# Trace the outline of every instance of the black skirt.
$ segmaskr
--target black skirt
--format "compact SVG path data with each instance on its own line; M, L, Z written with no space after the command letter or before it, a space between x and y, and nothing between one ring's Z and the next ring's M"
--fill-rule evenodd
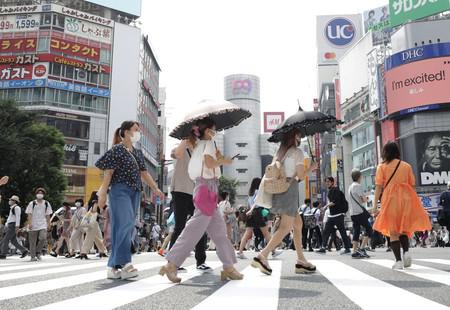
M261 207L258 207L254 209L251 215L252 216L247 217L246 226L246 227L251 228L259 228L267 226L267 218L262 215L262 211L265 209Z

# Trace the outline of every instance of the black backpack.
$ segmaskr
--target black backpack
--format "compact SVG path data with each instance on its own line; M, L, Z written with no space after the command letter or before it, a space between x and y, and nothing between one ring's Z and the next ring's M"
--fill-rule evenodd
M340 200L341 200L339 205L340 213L347 213L349 209L349 204L345 197L344 193L343 192L339 190L341 198Z
M24 227L25 224L28 220L28 215L25 211L25 208L23 208L19 206L21 209L20 227L20 228ZM47 209L49 208L49 203L46 201L44 201L45 205L45 213L47 213ZM33 203L32 207L34 209L37 204L38 203L34 200L33 199ZM12 210L12 214L13 212L14 216L16 216L15 211L15 206Z

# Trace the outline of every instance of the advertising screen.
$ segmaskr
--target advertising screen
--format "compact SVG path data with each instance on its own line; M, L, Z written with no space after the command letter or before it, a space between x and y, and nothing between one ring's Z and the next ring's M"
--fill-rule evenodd
M419 179L415 182L422 186L443 185L450 181L450 131L446 131L442 132L436 132L420 133L415 135L416 144L417 168Z
M385 72L386 89L388 115L403 110L436 104L450 102L450 68L450 62L448 57L439 57L406 64Z
M88 0L88 3L89 2L113 9L119 11L127 13L136 16L140 16L141 14L141 0L126 0L128 1L120 0Z

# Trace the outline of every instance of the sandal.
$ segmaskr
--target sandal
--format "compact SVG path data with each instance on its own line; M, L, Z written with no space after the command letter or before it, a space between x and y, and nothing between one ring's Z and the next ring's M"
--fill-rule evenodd
M315 266L310 263L306 263L298 261L297 262L295 266L295 273L298 274L303 274L314 273L316 270L316 266Z
M138 271L136 268L135 269L131 263L128 263L122 268L121 273L121 279L125 280L126 279L133 278L138 276Z
M272 270L270 267L267 263L267 261L265 262L261 259L257 257L254 257L252 262L251 265L252 267L257 268L263 273L267 275L271 275L272 274Z

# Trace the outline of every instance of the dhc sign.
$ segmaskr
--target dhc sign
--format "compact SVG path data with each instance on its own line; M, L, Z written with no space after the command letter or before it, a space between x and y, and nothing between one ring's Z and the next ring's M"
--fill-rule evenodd
M340 17L341 18L336 18L329 21L325 28L325 36L331 44L339 47L343 47L351 43L355 37L356 33L355 34L356 30L354 25L349 19Z

